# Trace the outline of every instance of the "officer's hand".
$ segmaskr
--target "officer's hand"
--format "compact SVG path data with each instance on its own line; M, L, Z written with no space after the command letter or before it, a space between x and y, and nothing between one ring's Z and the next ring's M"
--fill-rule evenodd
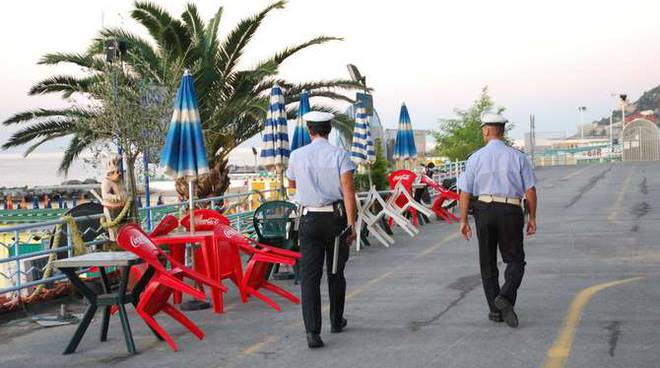
M355 225L351 225L351 232L347 238L347 244L350 246L357 237L357 235Z
M472 236L472 233L471 228L468 222L466 220L465 222L461 221L460 224L460 232L465 240L470 240Z
M530 236L535 234L537 229L536 222L536 220L534 219L529 219L527 225L527 235Z

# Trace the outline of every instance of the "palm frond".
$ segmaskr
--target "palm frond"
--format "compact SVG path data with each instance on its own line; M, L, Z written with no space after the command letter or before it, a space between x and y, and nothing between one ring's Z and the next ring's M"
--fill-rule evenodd
M29 126L25 127L14 133L1 148L6 149L23 145L33 140L48 137L54 139L53 135L61 136L75 133L75 122L70 119L52 119L33 124Z
M260 65L265 64L271 63L278 66L284 61L298 52L307 48L314 45L318 45L326 43L332 41L341 41L344 39L339 37L319 36L306 42L290 47L283 49L285 50L280 51L267 60L260 63Z
M64 99L65 98L69 98L74 93L85 93L90 92L90 88L95 82L99 81L99 77L93 73L91 76L80 78L68 75L59 75L50 77L39 82L32 86L28 93L30 95L44 94L61 92Z
M99 54L103 53L108 40L115 40L119 42L124 42L128 47L127 53L124 57L124 61L133 66L140 63L146 63L151 69L156 70L160 67L160 62L158 53L150 42L143 38L120 28L107 28L100 31L99 36L94 39L88 49L88 53Z
M166 11L161 7L152 2L146 1L136 1L134 10L131 12L131 16L145 27L157 43L161 49L174 51L178 55L182 55L186 52L188 43L190 45L190 40L187 36L184 24L179 20L174 18Z
M63 137L64 137L70 134L68 133L61 133L57 134L52 134L43 138L35 143L31 145L24 151L23 156L26 157L28 156L35 150L43 144L52 140Z
M181 16L185 24L185 30L191 40L201 40L201 36L204 32L204 23L199 14L197 7L194 3L188 3L186 6L184 11Z
M95 141L94 137L90 135L83 133L78 133L73 137L64 151L64 155L60 164L58 171L66 175L70 168L73 163L83 151L93 145Z
M67 53L49 53L41 57L37 63L41 65L55 65L61 63L70 63L96 71L103 71L105 68L105 63L100 59L91 54Z
M229 34L222 44L220 52L220 58L218 66L222 75L226 76L230 71L234 69L243 53L244 49L251 39L266 16L272 11L276 9L282 9L285 5L287 1L277 1L264 9L255 15L242 20L237 25Z
M1 124L6 126L19 123L23 123L35 119L43 118L82 117L88 117L92 115L93 111L78 107L69 107L71 108L57 109L45 109L41 108L33 110L30 110L15 114Z

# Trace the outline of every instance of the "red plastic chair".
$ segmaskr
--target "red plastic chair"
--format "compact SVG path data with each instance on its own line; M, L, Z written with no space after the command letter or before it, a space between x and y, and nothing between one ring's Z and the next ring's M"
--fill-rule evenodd
M203 291L196 289L177 278L182 276L223 292L227 289L215 281L186 267L168 255L153 243L137 224L127 224L120 229L117 238L117 244L124 249L137 255L150 267L154 268L154 275L142 294L136 308L137 312L154 331L164 339L173 350L177 352L177 345L169 335L157 322L153 317L161 311L167 314L180 323L201 340L205 335L195 324L167 301L175 290L182 292L202 301L206 301L206 296ZM166 260L171 264L172 270L167 270L163 264Z
M446 221L447 223L452 224L452 220L458 222L459 218L454 214L450 212L442 206L446 200L453 201L459 201L460 195L453 191L446 189L426 175L421 176L421 181L426 184L433 189L438 192L438 195L434 201L431 208L434 213L438 216Z
M392 172L389 176L388 180L390 184L390 189L394 190L398 182L401 182L405 188L411 195L413 194L412 187L417 177L415 173L409 170L403 169ZM412 222L414 226L419 226L418 216L416 208L409 208L408 212L409 211L412 217ZM408 203L408 199L404 195L399 195L395 202L398 207L402 208ZM389 225L391 229L393 220L389 218Z
M300 300L296 296L274 284L271 283L265 278L271 264L285 264L293 266L300 257L300 253L298 252L273 247L262 244L244 236L228 225L220 224L216 226L220 230L223 237L239 247L244 252L250 256L241 283L241 289L245 291L245 302L250 295L253 295L272 307L277 311L281 311L281 307L270 298L258 290L264 288L289 300L295 304L299 304Z
M217 275L220 282L224 279L229 279L238 287L243 302L247 301L247 293L242 287L243 272L242 263L240 256L239 245L235 242L217 239L216 244L216 253L213 263L218 271ZM195 229L201 231L216 230L218 225L230 226L230 221L223 215L216 211L208 209L199 209L194 211L195 223ZM182 218L180 222L186 229L190 230L190 215L188 214Z
M168 214L161 221L152 231L149 235L149 237L159 236L164 235L169 233L178 227L179 223L178 219L175 216ZM136 283L140 280L142 276L147 269L149 265L142 263L131 267L130 271L129 282L128 284L130 288L134 287ZM118 306L113 306L111 312L113 316L118 310Z

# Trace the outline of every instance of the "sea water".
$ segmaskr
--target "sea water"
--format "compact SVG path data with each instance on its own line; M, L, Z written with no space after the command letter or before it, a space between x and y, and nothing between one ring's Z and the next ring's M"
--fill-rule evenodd
M75 161L69 170L67 177L57 171L64 153L34 153L24 158L22 154L4 153L0 155L0 187L12 187L58 185L64 181L76 179L82 181L89 178L100 180L104 171L102 166L95 168L81 159Z

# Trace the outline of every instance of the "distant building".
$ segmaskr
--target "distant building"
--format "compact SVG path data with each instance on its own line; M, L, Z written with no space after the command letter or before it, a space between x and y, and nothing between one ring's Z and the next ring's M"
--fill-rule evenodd
M385 129L385 136L386 156L389 161L394 161L393 157L393 153L396 140L397 129ZM429 132L425 130L414 130L414 139L418 157L423 157L427 149L426 144L426 138Z
M626 118L626 124L622 132L623 158L624 161L639 161L660 160L660 129L655 121L645 118L635 118L629 122Z

